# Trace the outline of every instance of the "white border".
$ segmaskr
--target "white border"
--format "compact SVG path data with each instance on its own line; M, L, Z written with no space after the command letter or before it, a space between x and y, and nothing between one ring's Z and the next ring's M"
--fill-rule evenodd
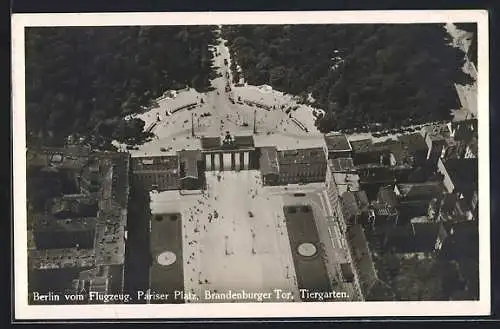
M46 14L13 14L12 19L13 114L14 237L15 287L15 320L66 319L123 319L146 318L154 319L169 318L229 318L318 317L389 316L433 316L490 315L490 242L489 153L489 101L488 14L486 10L428 11L411 11L278 12L226 12L182 13L100 13ZM479 205L481 217L479 221L480 241L480 301L434 302L346 302L324 303L248 303L212 304L156 305L135 305L29 306L27 302L27 254L26 219L25 98L24 28L30 26L79 26L182 25L257 24L328 24L365 23L443 23L447 22L478 22L478 110L479 138Z

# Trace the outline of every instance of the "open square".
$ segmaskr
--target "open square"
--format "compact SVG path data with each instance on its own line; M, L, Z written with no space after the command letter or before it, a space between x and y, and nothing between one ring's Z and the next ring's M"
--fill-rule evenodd
M187 302L256 301L253 297L247 298L239 297L222 300L208 297L209 293L226 293L230 291L238 292L245 291L249 293L271 293L267 301L276 301L275 288L291 294L289 299L280 301L289 301L298 300L298 293L294 267L286 226L284 222L282 196L270 194L262 185L259 171L244 171L206 172L207 188L203 193L184 195L171 191L150 194L152 214L178 211L182 216L182 237L184 284L184 290L199 298L190 298ZM162 226L156 229L167 229Z

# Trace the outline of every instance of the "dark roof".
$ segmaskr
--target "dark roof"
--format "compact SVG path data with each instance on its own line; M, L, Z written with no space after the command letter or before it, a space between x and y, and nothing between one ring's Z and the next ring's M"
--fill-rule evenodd
M455 187L457 191L465 193L471 193L478 188L478 163L477 159L472 158L470 159L450 159L445 162L444 165L449 176Z
M96 225L96 217L77 218L63 219L54 218L56 217L41 215L43 216L37 216L35 223L35 230L39 232L41 231L50 232L55 232L60 231L69 232L86 231L94 229Z
M203 149L208 150L215 149L219 149L221 146L221 141L220 137L202 137L201 140L201 145Z
M378 201L383 204L388 205L392 207L397 207L398 203L397 197L393 189L389 187L381 187L379 190L377 197Z
M391 147L391 151L390 151L393 156L396 163L394 164L397 166L405 166L403 165L413 166L413 165L415 161L414 153L411 151L407 145L399 144L401 145L395 145Z
M199 175L198 170L198 163L201 159L201 150L183 150L178 152L179 160L181 164L182 171L182 178L187 177L198 178Z
M427 139L428 136L431 140L439 140L443 141L450 136L450 131L447 125L445 124L432 124L421 129Z
M371 152L372 150L371 146L373 145L372 139L361 139L363 140L350 141L351 146L354 153L360 153L367 152Z
M331 167L331 171L334 172L350 172L355 171L354 163L352 158L336 158L331 160L330 161Z
M372 145L372 150L375 151L383 153L386 152L384 153L390 152L392 148L396 146L401 144L401 142L397 140L392 139L388 139L383 141L374 143Z
M435 211L439 211L440 218L445 221L461 219L466 219L464 212L458 205L458 195L454 193L447 194L443 195L442 199L434 205Z
M376 202L372 202L370 205L370 209L372 209L376 215L381 216L389 216L396 215L398 214L398 210L393 206L383 203Z
M477 136L477 119L470 119L466 120L453 122L451 123L452 127L452 129L454 132L454 138L455 140L464 141L469 141L475 136Z
M324 150L321 148L309 148L307 149L284 150L278 151L278 157L279 165L286 164L296 163L313 164L322 163L326 164L326 156Z
M453 222L444 222L443 226L447 234L447 253L450 258L459 259L463 259L467 258L478 259L479 255L479 237L478 222L474 220L465 220L467 221Z
M400 197L405 199L409 199L430 200L437 197L441 194L442 190L439 182L425 182L423 183L418 183L398 184L396 185L401 194Z
M405 134L398 137L398 139L401 143L403 146L407 146L408 151L427 151L428 147L422 135L418 133L413 133L411 134Z
M361 225L357 224L350 227L347 232L347 236L351 246L352 258L353 264L358 273L361 288L363 292L367 291L374 283L378 279L371 253L364 231Z
M411 224L413 232L413 244L415 252L429 252L434 250L435 244L437 240L438 235L440 232L440 224L432 222L412 222Z
M342 275L346 280L350 281L354 280L354 274L350 263L341 263L340 266L340 270L341 268Z
M234 136L234 145L238 148L254 148L254 140L253 136L249 135L250 136Z
M139 172L145 170L178 170L178 164L179 160L177 155L172 155L170 156L146 157L140 157L132 158L132 172Z
M350 143L345 135L341 134L326 134L328 135L324 135L325 141L327 145L328 151L348 151L352 150Z
M368 211L369 201L365 191L361 190L359 191L347 191L342 194L342 207L344 214L347 218L361 214L364 211Z
M259 160L261 173L264 175L271 174L278 174L279 172L278 155L276 147L262 147L260 150L260 158Z
M67 216L67 213L77 215L77 217L92 217L97 215L98 207L98 200L85 197L81 198L68 198L64 197L52 199L51 213L59 217L58 213L59 214L66 214L61 216Z
M400 152L400 150L405 150L405 147L403 147L401 142L398 140L389 139L381 142L373 143L371 139L362 139L364 140L352 141L351 143L353 150L353 155L369 154L372 162L376 162L378 163L384 160L383 156L387 156L391 153Z
M472 153L477 157L478 151L478 141L476 137L473 137L469 143L467 145Z
M394 295L388 285L379 279L377 273L370 249L363 229L361 225L352 225L347 232L347 237L349 242L352 255L352 259L354 267L358 275L360 287L362 291L365 300L369 301L384 300L392 300Z
M411 242L413 237L413 233L411 229L410 225L402 225L400 226L396 226L387 231L384 242L384 249L388 251L390 250L397 253L400 252L406 253L412 251L412 247Z
M29 261L34 268L48 268L59 269L65 267L89 267L98 264L110 264L123 265L125 250L124 239L129 189L129 183L128 179L130 162L130 154L123 152L96 152L78 153L72 149L44 149L41 153L47 155L56 154L56 160L63 160L56 166L77 169L79 173L87 170L92 171L99 168L100 189L98 193L83 197L79 194L66 195L53 201L52 216L60 218L56 221L39 223L39 229L50 229L72 231L78 231L92 229L95 225L95 248L86 250L72 248L52 250L35 250L30 253ZM143 163L138 159L134 159L131 164L142 167Z
M427 152L428 148L422 135L418 133L413 133L399 136L397 142L388 145L388 146L396 161L396 165L414 165L415 160L415 156L423 154L423 152Z

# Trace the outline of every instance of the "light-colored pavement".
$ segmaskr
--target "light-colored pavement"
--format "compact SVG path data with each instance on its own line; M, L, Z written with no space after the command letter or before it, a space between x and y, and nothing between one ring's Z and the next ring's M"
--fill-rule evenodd
M281 197L269 194L262 186L259 171L249 171L233 172L229 171L220 173L211 172L207 173L207 190L205 194L180 196L177 192L163 192L152 195L152 213L178 211L182 214L183 228L184 272L185 290L202 297L207 291L224 293L229 290L252 292L272 292L277 289L292 293L295 299L279 300L274 297L266 301L278 301L283 302L300 301L286 225L282 211L283 203ZM201 298L199 302L209 302L213 301Z

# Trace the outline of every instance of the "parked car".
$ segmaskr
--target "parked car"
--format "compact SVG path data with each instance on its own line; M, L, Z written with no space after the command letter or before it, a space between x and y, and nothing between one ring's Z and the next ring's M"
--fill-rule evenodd
M250 216L251 218L255 216L254 215L251 211L248 211L249 218Z
M162 147L160 149L161 152L166 152L167 151L166 148Z

